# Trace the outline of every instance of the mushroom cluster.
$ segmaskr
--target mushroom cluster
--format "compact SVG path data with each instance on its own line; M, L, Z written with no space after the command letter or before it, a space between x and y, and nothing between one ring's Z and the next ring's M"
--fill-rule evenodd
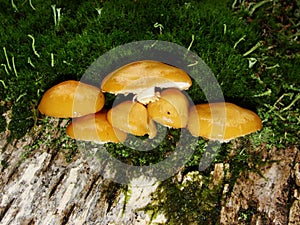
M183 70L161 62L149 60L143 60L128 64L110 73L102 80L100 88L77 81L71 80L60 83L47 90L42 98L38 108L41 113L50 116L60 118L73 118L66 130L67 135L75 139L101 143L112 142L125 142L128 133L138 136L148 135L151 140L157 135L156 122L170 128L187 128L193 136L200 136L205 138L222 142L227 142L234 138L246 135L261 129L262 125L261 119L253 112L230 103L191 104L182 90L187 90L193 84L190 76ZM114 105L111 109L104 109L105 98L104 92L123 95L134 94L133 98Z

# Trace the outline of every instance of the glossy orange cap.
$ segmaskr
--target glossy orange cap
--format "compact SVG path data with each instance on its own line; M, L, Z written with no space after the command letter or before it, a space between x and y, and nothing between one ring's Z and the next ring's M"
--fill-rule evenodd
M43 114L49 116L61 118L78 117L88 114L97 112L101 110L104 105L105 99L103 94L99 88L77 81L72 80L68 80L58 84L46 91L42 98L38 107L39 111Z
M78 118L73 119L71 123L68 126L66 130L67 135L74 139L88 141L92 141L100 143L113 142L124 142L127 136L127 133L123 132L116 128L113 128L107 120L107 116L106 112L100 112L95 114L91 114Z
M125 101L115 106L109 110L107 116L108 120L112 125L112 126L117 128L125 132L127 132L137 136L143 136L147 134L149 135L149 138L153 138L156 134L156 126L154 122L149 119L148 114L146 107L142 104L138 102L129 101Z
M165 126L175 128L182 128L186 127L188 119L189 109L189 103L185 95L181 91L177 89L171 88L172 89L167 89L161 92L159 99L157 101L149 103L147 107L149 115L153 120Z
M247 109L243 108L231 103L219 102L221 103L199 104L191 107L189 114L188 129L193 136L199 136L204 137L208 139L215 140L222 142L227 142L235 138L246 135L259 130L262 128L262 122L257 114Z
M186 90L192 85L192 81L188 74L183 70L178 68L158 61L148 60L139 61L133 62L123 66L109 74L104 78L101 84L101 89L103 92L107 92L115 94L127 94L132 93L136 95L136 100L144 104L157 100L155 92L155 87L162 88L177 88L181 90Z

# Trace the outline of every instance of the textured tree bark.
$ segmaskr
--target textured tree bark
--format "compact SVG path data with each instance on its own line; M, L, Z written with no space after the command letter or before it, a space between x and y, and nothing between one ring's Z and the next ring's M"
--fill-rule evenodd
M58 149L44 145L44 148L37 149L24 156L24 152L28 152L26 147L36 140L28 135L21 140L15 141L9 144L6 143L6 136L2 133L0 145L1 147L1 156L0 199L0 224L43 224L47 225L52 224L138 224L146 224L150 221L150 217L144 212L138 209L147 205L151 201L150 194L156 190L158 184L150 180L146 188L141 188L130 186L130 199L128 199L128 192L120 189L120 185L108 180L103 179L100 171L106 168L97 168L92 160L79 153L71 162L67 163L63 152ZM58 136L61 134L55 129L51 129L52 136ZM136 183L146 182L145 181L136 179ZM40 135L35 134L36 138Z
M289 224L300 224L299 197L299 192L300 188L299 184L299 163L300 159L299 150L295 147L284 149L278 149L274 148L264 156L265 160L272 161L274 163L269 163L265 166L260 167L261 175L253 172L245 173L241 174L234 186L233 190L225 200L221 213L221 224L241 224L239 216L239 212L245 210L252 209L253 213L250 224L272 224L276 225Z
M67 163L61 150L45 146L35 150L24 156L28 144L36 140L29 135L20 140L7 144L4 132L0 140L1 153L0 158L1 162L0 193L0 224L77 224L150 224L150 214L141 209L151 202L151 194L157 189L158 183L147 181L149 186L140 188L129 186L130 195L121 189L119 184L103 179L100 172L103 168L98 168L91 166L91 161L79 153L71 162ZM216 164L214 174L213 185L220 184L224 186L224 195L222 199L222 208L220 218L220 224L242 224L240 218L240 211L251 208L253 212L250 224L300 224L300 160L299 149L293 147L282 150L274 149L265 156L267 160L276 160L271 164L260 168L264 178L253 172L241 174L233 188L232 193L226 193L226 183L222 183L224 176L223 171L226 164ZM156 219L152 219L152 224L162 224L167 220L161 213ZM58 132L53 135L60 135ZM136 183L141 182L137 179Z

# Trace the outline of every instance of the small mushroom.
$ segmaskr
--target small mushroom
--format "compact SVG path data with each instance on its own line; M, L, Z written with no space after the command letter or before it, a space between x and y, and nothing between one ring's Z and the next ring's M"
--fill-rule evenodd
M69 80L58 84L46 91L41 100L38 107L39 111L43 114L49 116L61 118L78 117L88 114L97 112L101 110L104 105L105 100L103 94L99 88L77 81L73 80Z
M221 103L199 104L194 106L190 108L188 124L187 128L193 136L200 136L212 140L216 140L222 142L227 142L235 138L246 135L259 130L262 128L262 122L258 115L251 111L240 107L232 103L228 103L220 102Z
M116 128L113 128L107 120L107 116L106 112L102 111L95 114L91 114L81 117L73 119L71 123L68 126L66 130L67 135L74 139L88 141L93 141L99 143L116 142L114 143L124 142L128 134Z
M147 107L149 115L153 120L165 126L175 128L182 128L186 127L188 119L189 109L189 103L185 95L179 90L174 88L170 88L162 91L158 100L154 102L148 103Z
M143 136L147 134L149 135L149 139L155 137L156 133L156 127L153 121L149 120L148 113L146 107L142 104L138 102L130 101L125 101L115 106L108 111L107 117L112 126L117 128L125 132L130 133L137 136Z
M157 93L155 93L155 87L162 88L177 88L181 90L186 90L192 85L192 81L188 74L184 71L176 67L169 65L165 64L161 62L149 60L141 61L133 62L122 67L111 73L104 78L101 84L101 89L103 92L107 92L115 94L122 94L126 95L130 93L136 94L135 95L136 100L144 104L157 100Z

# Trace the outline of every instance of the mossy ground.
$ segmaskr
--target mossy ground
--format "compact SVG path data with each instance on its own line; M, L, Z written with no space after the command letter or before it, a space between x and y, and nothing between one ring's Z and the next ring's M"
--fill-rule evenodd
M190 49L202 58L212 70L220 85L226 100L256 111L263 120L263 131L241 139L243 145L235 157L228 157L233 144L224 144L214 162L227 161L232 164L233 174L238 174L248 160L260 160L250 154L252 149L262 145L269 147L281 147L299 144L299 127L300 71L299 22L300 15L299 2L295 1L220 1L214 0L192 1L155 1L132 0L118 1L78 1L60 0L47 2L39 0L33 1L14 0L2 2L0 18L1 20L0 89L1 102L0 113L10 112L10 123L4 116L0 116L0 131L9 131L11 139L19 139L29 132L34 132L33 126L46 125L49 121L37 112L37 106L44 92L53 85L65 80L79 80L91 63L101 55L113 48L126 43L141 40L162 40L176 43L187 48L192 44ZM108 144L107 149L117 157L124 161L138 165L154 163L163 159L175 147L178 131L170 130L166 139L153 153L142 154L134 152L121 145ZM188 171L196 168L202 155L206 140L200 139L194 155L186 166ZM206 101L204 94L195 87L190 89L188 93L195 103L201 103ZM204 224L203 217L191 214L189 218ZM77 153L73 146L66 155L71 161L72 155ZM59 139L59 143L71 141L66 137ZM189 194L185 191L183 199L188 198ZM171 193L164 196L168 198L174 197ZM212 208L205 208L207 213L211 212ZM189 200L191 205L199 203ZM50 142L57 142L56 137ZM170 221L175 218L170 214ZM36 146L44 143L35 143ZM179 212L176 218L180 218Z

